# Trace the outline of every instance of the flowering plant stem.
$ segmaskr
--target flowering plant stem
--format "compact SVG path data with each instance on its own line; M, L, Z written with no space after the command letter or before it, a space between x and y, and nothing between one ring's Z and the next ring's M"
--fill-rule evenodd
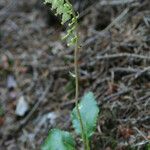
M80 109L78 104L79 98L79 71L78 60L79 46L80 48L79 44L79 40L78 27L78 23L76 15L74 9L72 8L73 13L73 17L76 19L75 24L76 37L77 37L74 50L74 64L75 80L75 103L77 111L78 117L80 124L82 132L82 138L84 145L84 149L86 150L90 150L89 141L89 140L86 134L85 134L83 121L80 113ZM66 4L67 2L70 6L70 2L67 0L66 0Z

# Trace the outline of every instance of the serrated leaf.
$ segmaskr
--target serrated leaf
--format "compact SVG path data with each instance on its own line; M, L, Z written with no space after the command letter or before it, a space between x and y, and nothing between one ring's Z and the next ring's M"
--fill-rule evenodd
M68 21L71 17L69 14L64 12L62 16L62 24L63 24Z
M51 5L51 9L55 11L55 14L56 16L59 15L61 16L61 24L63 24L64 26L64 24L68 25L68 27L67 34L62 38L67 40L67 44L68 46L72 46L76 44L78 38L77 37L76 32L76 28L77 20L79 16L80 15L75 16L72 5L68 2L64 0L45 0L44 4L50 3Z
M58 7L58 3L57 0L53 0L52 6L52 10L57 8Z
M96 130L96 126L99 110L98 106L93 93L91 92L89 92L85 94L82 98L80 103L79 104L79 108L84 128L84 133L88 138L93 135L95 128ZM76 106L73 110L71 115L73 127L74 127L76 132L81 135L82 133L80 124L78 115L77 114Z
M61 15L63 12L63 5L61 5L57 8L57 12L56 15L60 14L58 15Z
M74 140L70 134L71 133L65 132L67 131L62 131L58 129L52 129L49 134L41 148L41 150L75 150L75 144Z

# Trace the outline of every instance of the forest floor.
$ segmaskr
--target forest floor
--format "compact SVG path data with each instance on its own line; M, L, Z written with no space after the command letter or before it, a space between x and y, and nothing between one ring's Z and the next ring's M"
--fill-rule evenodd
M24 0L0 0L0 150L38 150L51 128L59 128L73 132L70 117L70 113L74 105L74 92L75 90L74 81L69 72L73 72L73 49L67 47L65 43L61 41L61 36L64 32L65 27L62 28L59 22L52 15L48 15L46 6L42 6L35 0L28 1ZM150 150L150 146L149 142L150 138L150 0L114 0L110 1L100 0L88 5L80 11L79 29L81 42L81 48L79 56L80 74L80 97L87 91L93 91L95 95L100 108L100 114L96 131L91 140L91 150ZM78 149L82 149L81 142L77 136ZM79 6L77 1L75 7Z

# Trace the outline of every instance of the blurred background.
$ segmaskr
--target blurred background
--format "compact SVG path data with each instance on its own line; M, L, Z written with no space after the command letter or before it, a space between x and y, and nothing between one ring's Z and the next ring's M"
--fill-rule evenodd
M72 0L74 8L80 13L79 24L79 31L81 44L81 48L79 56L80 74L80 97L84 92L93 91L97 99L101 111L96 131L91 141L92 150L149 150L150 146L149 142L150 138L150 0ZM70 113L74 105L74 94L75 88L74 79L70 76L69 72L73 72L73 49L67 47L65 42L61 41L61 37L65 32L65 26L61 26L59 16L57 19L50 10L49 6L44 5L42 0L0 0L0 150L39 150L50 129L56 127L64 130L68 130L73 133L70 117ZM79 137L76 137L77 149L82 149L82 145Z

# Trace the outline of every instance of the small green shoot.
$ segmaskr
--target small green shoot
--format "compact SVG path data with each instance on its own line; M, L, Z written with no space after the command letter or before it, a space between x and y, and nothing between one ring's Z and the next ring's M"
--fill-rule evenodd
M79 108L82 120L83 120L84 131L84 135L87 140L88 143L89 141L89 139L93 134L96 128L97 121L98 117L99 109L93 93L92 92L88 92L81 98L81 102L79 104ZM52 129L49 134L45 141L45 142L42 146L42 150L75 150L75 143L72 137L68 132L59 130L60 129ZM76 109L76 107L75 107L72 112L71 117L73 125L73 126L75 129L76 133L82 135L82 131L80 123ZM86 149L88 150L88 148Z
M69 1L70 0L45 0L45 3L47 3L51 4L51 8L57 13L55 13L56 17L57 15L61 16L61 22L64 26L65 23L67 26L67 32L65 36L62 38L67 40L67 45L69 46L73 46L75 47L74 52L74 73L70 73L75 79L75 107L72 112L71 117L73 125L77 134L79 134L82 138L85 150L90 150L89 138L91 137L95 130L98 117L99 109L93 93L92 92L86 93L79 104L78 105L79 89L79 79L78 62L79 42L79 37L77 29L78 27L78 14L77 16L73 8L73 7ZM42 150L75 150L75 143L72 137L68 132L62 131L58 129L54 129L52 130L51 130L45 142L42 146Z

